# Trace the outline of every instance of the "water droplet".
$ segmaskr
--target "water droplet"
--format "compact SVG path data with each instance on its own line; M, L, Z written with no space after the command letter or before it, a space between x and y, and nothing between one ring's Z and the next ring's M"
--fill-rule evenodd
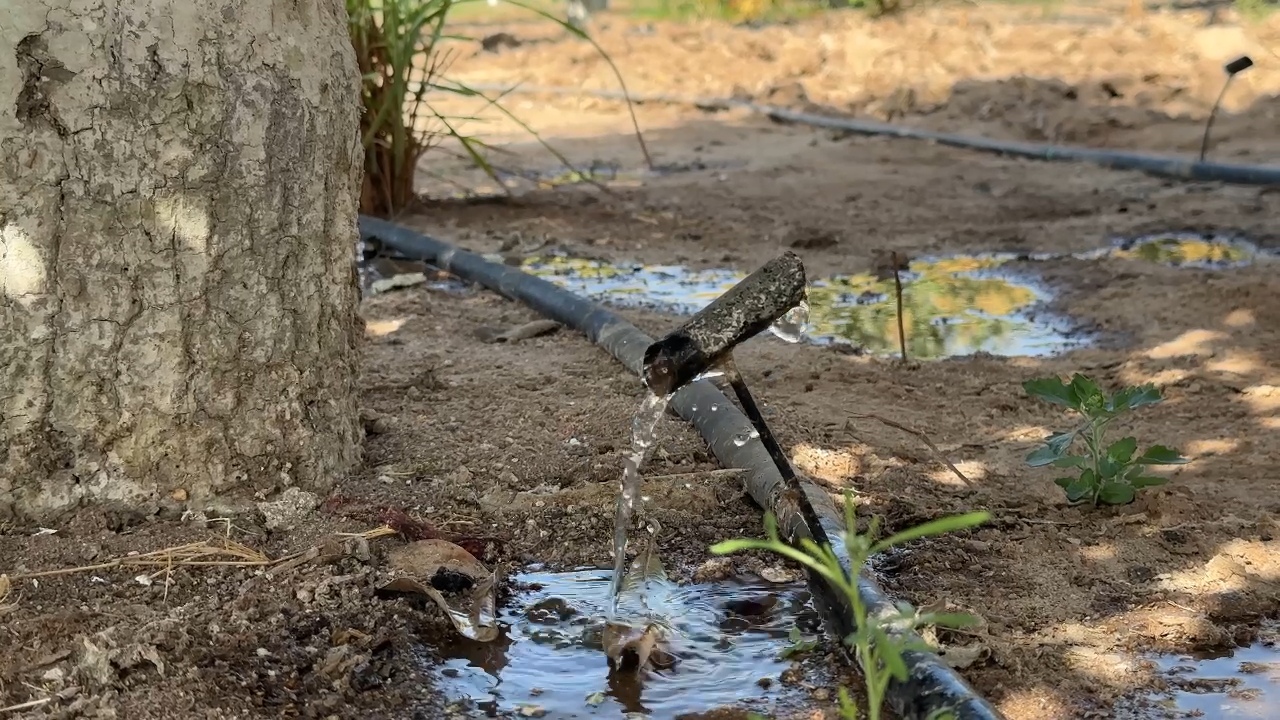
M806 301L801 301L801 303L786 313L770 327L770 331L776 336L785 341L791 343L799 342L808 328L810 310Z
M747 432L736 435L733 439L734 445L741 447L751 440L759 437L759 433L754 429Z
M698 407L695 403L695 405L691 405L691 411L693 412L697 412Z
M718 405L714 404L710 407L711 412L715 412L718 411Z

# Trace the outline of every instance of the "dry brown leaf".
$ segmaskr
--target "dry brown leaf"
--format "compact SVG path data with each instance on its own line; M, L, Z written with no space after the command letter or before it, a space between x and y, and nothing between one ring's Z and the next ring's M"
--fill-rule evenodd
M611 670L625 672L640 671L652 667L669 667L672 662L670 655L664 649L666 634L662 628L655 623L650 623L642 627L618 622L610 622L605 625L603 633L603 644Z
M979 642L966 645L949 645L938 648L937 653L939 657L951 667L960 670L966 669L978 662L984 660L990 656L991 650L986 644Z
M492 641L498 634L496 615L496 576L465 549L453 543L438 538L413 542L390 553L388 561L395 577L379 589L385 591L422 594L432 599L449 618L459 632L467 638L482 642Z

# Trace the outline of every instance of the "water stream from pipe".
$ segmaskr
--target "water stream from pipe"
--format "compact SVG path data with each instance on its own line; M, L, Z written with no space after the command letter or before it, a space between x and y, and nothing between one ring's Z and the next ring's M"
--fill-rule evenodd
M657 425L669 403L670 397L647 392L632 421L632 441L631 452L623 458L623 471L615 513L613 550L614 556L614 570L610 588L611 611L617 612L617 600L624 575L629 535L637 506L643 511L642 479L641 470L657 438ZM770 332L789 343L799 343L809 326L809 306L803 300L769 327ZM707 379L724 375L723 369L711 368L694 379ZM748 435L744 435L739 443L736 437L734 442L740 446L760 435L754 430Z
M623 458L623 473L615 513L614 542L614 570L610 591L613 602L611 609L616 610L616 601L624 574L628 537L637 503L643 505L641 468L656 440L656 428L669 402L669 397L647 392L632 422L632 443L631 452Z

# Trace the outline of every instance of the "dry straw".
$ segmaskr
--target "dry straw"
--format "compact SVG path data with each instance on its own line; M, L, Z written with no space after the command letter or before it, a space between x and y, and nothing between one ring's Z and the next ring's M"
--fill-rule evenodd
M14 606L2 604L10 592L13 581L61 576L108 569L138 567L160 568L148 577L170 573L177 567L221 566L234 567L269 567L317 555L315 547L274 559L259 551L227 537L220 537L139 554L132 554L95 564L35 572L0 576L0 614ZM339 538L358 537L368 540L394 535L395 531L391 527L384 526L362 533L338 533Z

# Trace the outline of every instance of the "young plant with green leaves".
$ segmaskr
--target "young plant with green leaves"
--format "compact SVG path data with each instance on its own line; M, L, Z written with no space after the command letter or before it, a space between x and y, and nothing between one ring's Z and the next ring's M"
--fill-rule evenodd
M1163 401L1160 390L1152 384L1122 388L1113 395L1107 395L1092 379L1077 373L1067 382L1056 376L1023 382L1024 390L1031 396L1072 411L1081 417L1080 423L1070 430L1051 433L1040 448L1027 455L1026 462L1032 467L1076 468L1079 472L1073 477L1062 477L1055 480L1072 503L1089 501L1093 504L1121 505L1133 502L1139 489L1165 484L1169 478L1149 474L1150 466L1184 464L1189 461L1174 449L1163 445L1153 445L1141 454L1137 454L1138 443L1135 437L1126 436L1112 442L1105 440L1108 426L1125 413ZM1077 445L1083 445L1083 455L1071 452Z
M903 602L893 612L872 612L858 592L856 576L850 577L831 547L820 546L805 537L796 548L780 539L775 516L767 514L765 518L766 539L734 539L721 542L711 548L712 553L722 555L751 550L767 550L797 562L818 575L845 598L852 611L855 630L842 640L854 654L863 672L867 702L866 717L870 720L879 720L882 716L887 689L891 681L904 682L909 674L902 653L912 649L927 649L927 645L913 631L926 626L957 628L973 624L974 618L966 614L922 612ZM914 540L972 528L988 520L991 514L983 511L942 518L879 539L879 518L873 518L866 534L858 534L852 493L846 491L844 504L846 533L843 538L851 569L856 573L874 556L889 549ZM839 698L842 716L847 720L857 720L857 709L848 691L840 687Z

